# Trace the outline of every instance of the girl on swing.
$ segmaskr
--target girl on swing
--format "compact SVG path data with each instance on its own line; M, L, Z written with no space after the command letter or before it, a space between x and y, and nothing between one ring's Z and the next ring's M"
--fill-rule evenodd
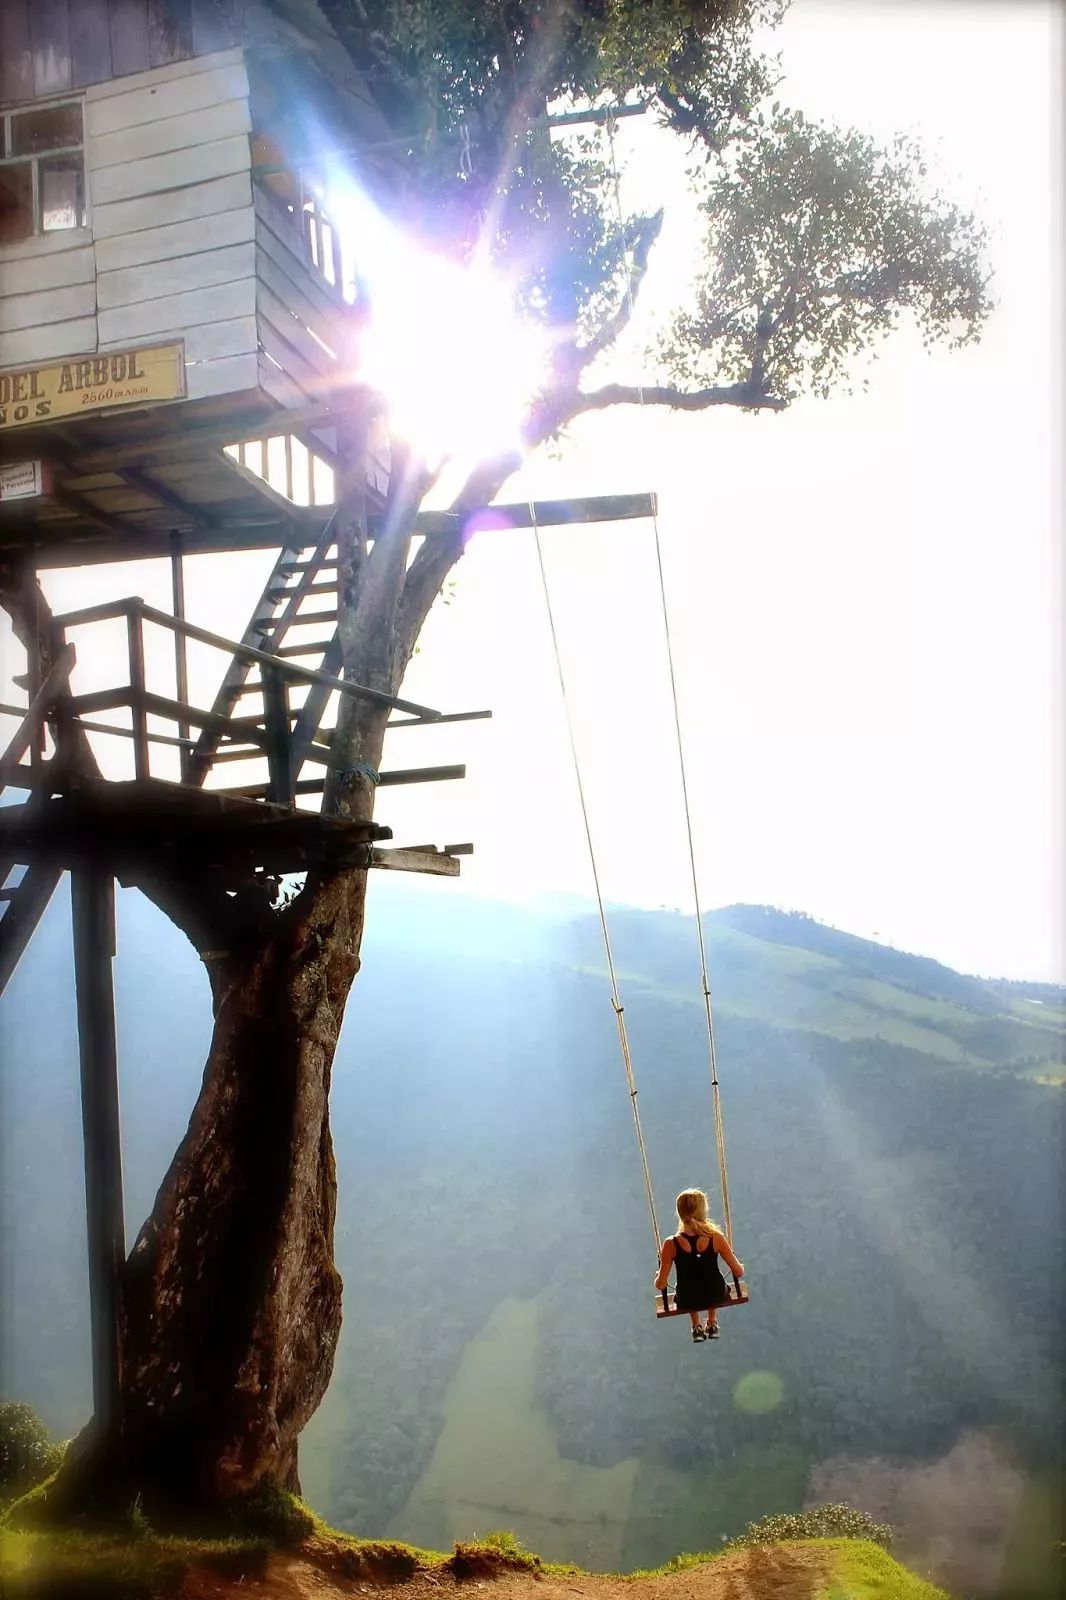
M659 1270L654 1286L660 1292L666 1289L671 1269L676 1273L676 1309L690 1313L693 1343L718 1338L717 1307L725 1303L728 1297L718 1258L722 1258L737 1280L744 1274L743 1265L735 1256L726 1237L708 1217L708 1199L703 1191L690 1188L677 1196L676 1207L680 1227L678 1233L662 1241ZM706 1313L706 1324L701 1323L701 1312Z

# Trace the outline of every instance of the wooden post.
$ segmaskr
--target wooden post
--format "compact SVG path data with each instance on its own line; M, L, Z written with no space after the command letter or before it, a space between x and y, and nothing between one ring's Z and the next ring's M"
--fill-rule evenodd
M72 874L72 907L81 1076L94 1410L97 1421L106 1427L119 1421L122 1365L120 1289L125 1250L116 1035L112 964L115 951L114 882L110 872L95 866L76 868Z
M146 684L143 627L143 616L139 610L131 610L127 617L129 664L134 741L135 775L138 781L150 777L150 760L147 736L147 715L145 707Z
M175 618L181 621L185 620L184 574L181 535L175 532L171 536L171 558L173 609ZM175 630L176 699L183 704L188 703L187 637L181 630ZM191 751L183 744L179 749L180 777L182 784L189 781L188 769ZM187 740L191 738L191 729L189 723L178 721L178 738Z
M260 669L264 707L264 724L267 737L268 786L267 799L273 803L291 806L294 802L294 769L287 687L285 676L276 668L263 663Z
M44 676L42 661L43 642L40 631L38 598L39 590L35 555L32 548L27 557L23 574L23 582L25 587L24 604L25 615L32 619L32 641L27 647L27 667L26 684L29 703L33 703L41 688ZM29 750L31 768L35 776L39 775L45 748L45 729L43 725Z

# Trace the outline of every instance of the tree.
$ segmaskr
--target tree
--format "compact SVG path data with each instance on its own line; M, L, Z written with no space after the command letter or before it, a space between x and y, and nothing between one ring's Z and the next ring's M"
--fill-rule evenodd
M484 249L515 281L524 314L551 334L551 366L525 411L522 450L531 451L586 412L636 402L682 409L782 410L800 395L848 384L853 360L909 317L928 339L960 344L977 337L989 307L978 223L928 190L920 153L902 142L883 152L860 134L823 127L769 101L775 72L755 41L781 14L775 0L513 0L471 8L464 0L326 0L323 7L403 144L392 211L458 261ZM297 1485L297 1437L327 1388L340 1326L341 1286L332 1256L336 1185L327 1109L331 1068L348 992L359 968L366 872L316 870L284 906L159 876L144 887L210 960L215 1032L196 1108L126 1266L123 1433L85 1434L71 1447L55 1494L60 1505L98 1491L142 1500L150 1514L221 1503L273 1481ZM661 214L618 219L608 167L594 137L551 143L543 126L545 107L568 101L593 107L623 97L644 99L692 163L706 221L705 261L694 304L679 313L660 350L672 382L654 387L593 382L596 362L628 326L662 222ZM462 553L462 536L427 542L409 562L413 522L439 465L419 457L416 440L392 439L392 478L384 521L370 547L363 483L364 439L353 431L338 492L339 614L346 677L395 695L429 611ZM325 810L361 821L371 817L387 712L355 698L343 705L335 738L349 769L328 783ZM521 458L511 452L477 463L454 502L458 513L493 499Z

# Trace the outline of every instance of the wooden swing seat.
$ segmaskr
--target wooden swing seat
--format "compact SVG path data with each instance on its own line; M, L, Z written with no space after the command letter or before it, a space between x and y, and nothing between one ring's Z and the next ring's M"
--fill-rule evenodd
M676 1291L671 1289L655 1292L656 1317L660 1319L689 1315L688 1311L684 1309L679 1310L676 1305ZM727 1299L713 1309L720 1310L733 1306L748 1304L749 1298L746 1281L734 1280L727 1288Z

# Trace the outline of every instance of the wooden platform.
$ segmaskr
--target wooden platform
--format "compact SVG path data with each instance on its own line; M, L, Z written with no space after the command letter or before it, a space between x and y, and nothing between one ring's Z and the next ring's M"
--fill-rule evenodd
M259 800L248 800L150 778L123 782L83 781L71 792L46 798L39 795L24 804L0 808L0 857L23 865L41 861L66 869L89 865L105 867L126 882L148 863L187 864L190 869L232 871L242 878L252 872L295 873L313 866L374 866L372 846L393 836L389 827L300 812Z

